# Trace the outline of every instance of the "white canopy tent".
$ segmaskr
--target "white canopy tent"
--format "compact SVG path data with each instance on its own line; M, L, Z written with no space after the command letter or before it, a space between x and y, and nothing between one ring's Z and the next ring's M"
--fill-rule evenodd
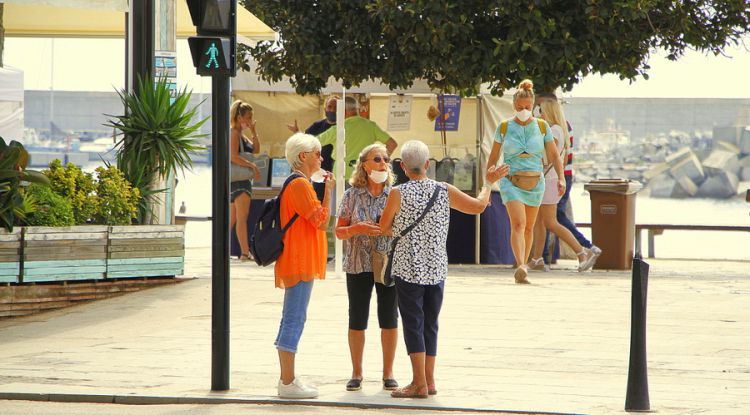
M261 107L262 111L257 114L259 134L271 139L272 154L274 145L280 146L289 134L285 126L296 119L301 129L322 117L323 95L364 94L369 96L369 117L386 130L390 96L397 94L413 95L410 129L405 131L386 131L399 143L416 138L428 144L433 155L442 157L443 151L439 132L434 130L434 123L425 116L430 105L437 105L437 95L424 80L415 81L412 87L402 90L393 90L374 79L345 90L341 82L331 79L318 97L306 97L297 95L288 78L272 84L261 80L251 64L252 71L239 73L232 81L232 95L248 101L256 108ZM485 90L484 95L462 98L458 132L446 132L448 146L460 152L470 152L478 157L476 185L481 186L485 166L494 138L495 129L501 120L512 116L513 110L511 96L493 97ZM337 160L337 206L343 193L343 160ZM336 240L336 272L340 273L342 253L341 242ZM337 154L344 154L344 129L338 129ZM479 221L476 220L475 262L479 264ZM339 105L337 118L343 119L343 105ZM273 121L268 125L264 125L266 120Z
M0 136L4 138L6 142L12 140L22 140L24 132L24 120L23 111L24 95L23 72L9 67L0 68Z

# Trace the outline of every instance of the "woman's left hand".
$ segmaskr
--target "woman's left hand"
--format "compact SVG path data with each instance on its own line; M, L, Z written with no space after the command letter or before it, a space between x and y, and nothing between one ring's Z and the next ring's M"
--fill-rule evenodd
M558 191L558 196L563 196L565 192L566 188L566 184L564 180L562 179L558 179L557 185Z

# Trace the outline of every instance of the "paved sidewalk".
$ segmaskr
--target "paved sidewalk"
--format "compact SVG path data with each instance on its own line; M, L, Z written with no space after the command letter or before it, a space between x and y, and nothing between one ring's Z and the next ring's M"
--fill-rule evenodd
M365 383L361 392L346 392L343 387L351 372L346 340L347 308L345 281L332 275L326 280L316 282L297 361L297 373L320 388L321 398L309 403L367 407L394 406L562 413L623 413L628 367L630 319L630 272L597 272L580 274L573 271L573 262L563 260L552 273L531 273L532 286L514 285L509 266L451 266L441 321L436 377L439 394L426 400L394 400L380 388L380 356L377 320L373 301L365 355ZM189 248L186 277L200 277L174 286L161 287L44 314L0 322L0 397L133 403L276 402L275 387L278 377L277 355L272 343L278 328L283 291L273 288L272 269L233 261L231 288L231 387L228 393L210 393L211 319L210 250ZM750 405L750 262L723 262L651 260L648 306L648 350L651 409L663 413L746 414ZM410 380L410 364L400 339L395 368L397 380L404 385Z

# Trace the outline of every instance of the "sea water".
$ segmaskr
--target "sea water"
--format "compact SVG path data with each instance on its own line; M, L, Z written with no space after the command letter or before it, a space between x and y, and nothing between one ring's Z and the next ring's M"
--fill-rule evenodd
M746 203L742 197L725 200L703 199L675 199L653 198L643 195L636 195L636 223L641 224L718 225L750 226L750 203ZM655 253L657 258L735 259L750 260L750 232L707 231L687 231L665 230L663 234L655 236ZM200 165L179 178L179 183L176 189L175 205L179 206L184 201L187 207L186 216L211 216L211 167ZM575 222L590 223L591 217L590 198L588 193L583 191L583 184L575 183L571 191L571 199ZM201 247L210 246L211 240L210 236L211 228L209 222L188 222L186 247ZM647 234L644 230L642 246L645 255L647 251ZM581 232L590 239L591 233L590 228L581 228Z

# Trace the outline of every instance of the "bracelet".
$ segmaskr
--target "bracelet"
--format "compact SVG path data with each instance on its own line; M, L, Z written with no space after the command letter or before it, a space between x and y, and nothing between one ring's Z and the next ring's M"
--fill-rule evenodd
M486 188L491 190L491 185L487 184L485 184L482 186L482 190L484 190Z

